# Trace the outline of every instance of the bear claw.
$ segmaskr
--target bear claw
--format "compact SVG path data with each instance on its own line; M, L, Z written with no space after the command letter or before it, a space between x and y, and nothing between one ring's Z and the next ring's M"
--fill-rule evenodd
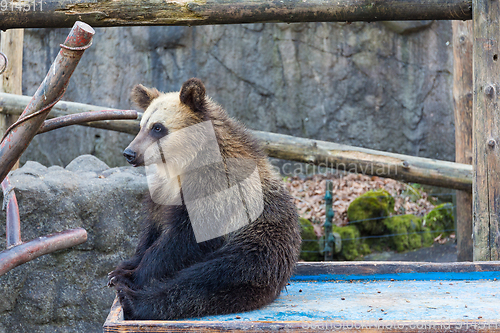
M115 286L115 283L114 283L116 279L117 278L113 276L114 277L110 277L112 278L108 279L107 285L108 287L112 287Z

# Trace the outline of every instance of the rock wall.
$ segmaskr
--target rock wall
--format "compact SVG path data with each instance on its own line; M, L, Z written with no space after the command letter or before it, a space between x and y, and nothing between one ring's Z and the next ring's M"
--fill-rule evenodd
M114 298L114 290L106 287L107 273L113 270L120 261L132 255L136 247L143 193L147 190L146 177L137 169L129 167L111 168L93 156L85 155L77 158L65 168L54 166L47 168L36 162L28 162L21 168L11 173L10 180L14 186L20 209L22 239L26 241L48 234L82 226L89 233L87 242L78 246L43 256L23 265L17 267L0 277L0 333L37 333L102 332L102 328ZM3 251L5 242L5 212L0 212L0 243Z
M178 90L186 79L195 76L205 81L208 93L232 115L244 122L250 128L395 152L448 160L454 160L454 142L453 109L451 92L452 68L451 22L418 22L264 24L187 27L137 27L97 28L93 46L86 51L72 78L65 96L67 100L119 108L130 108L129 93L134 84L141 83L166 91ZM21 161L36 160L45 165L66 165L74 158L82 154L93 154L111 166L124 165L121 153L132 137L124 134L73 126L38 136L29 147ZM27 29L25 34L23 93L33 94L46 73L69 29Z

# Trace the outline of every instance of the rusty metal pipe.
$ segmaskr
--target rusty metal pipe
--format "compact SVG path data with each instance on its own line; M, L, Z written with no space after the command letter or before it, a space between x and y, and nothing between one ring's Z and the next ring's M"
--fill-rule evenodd
M138 113L134 110L102 110L100 111L93 111L70 115L58 117L50 120L46 120L40 128L37 134L44 133L56 129L72 125L95 121L107 120L132 119L137 119Z
M84 243L87 239L87 232L82 228L78 228L76 229L72 229L61 232L43 236L20 245L15 246L0 253L0 276L12 269L22 264L41 256L55 251L64 249Z
M15 163L27 147L43 123L52 107L63 95L71 76L86 48L90 47L95 32L88 24L78 21L74 25L59 52L44 80L17 122L8 129L0 145L0 182L4 179Z
M20 221L19 210L16 196L12 186L7 176L1 183L4 199L4 210L6 210L6 243L7 248L21 244L21 238Z

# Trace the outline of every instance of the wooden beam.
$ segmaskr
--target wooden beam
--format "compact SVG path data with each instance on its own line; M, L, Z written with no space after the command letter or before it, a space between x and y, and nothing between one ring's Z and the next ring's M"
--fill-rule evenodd
M321 277L325 280L335 280L336 275L348 279L352 276L356 279L370 278L376 275L390 277L396 279L402 279L397 275L408 273L408 274L431 273L443 273L442 279L446 279L445 274L449 273L458 275L459 273L490 272L496 274L500 271L500 262L485 262L481 263L459 262L434 263L430 262L386 261L379 261L375 262L365 261L343 262L330 262L298 262L294 271L294 276L314 276ZM486 274L483 278L487 278Z
M346 0L342 1L326 0L213 0L198 1L194 0L168 0L164 1L146 0L105 0L101 1L87 0L27 0L23 2L7 1L7 9L0 11L0 29L21 28L52 28L71 27L77 19L96 27L143 25L189 25L232 24L270 22L305 22L413 20L470 20L472 16L471 0Z
M472 50L472 21L452 21L453 37L454 70L453 93L455 112L455 139L456 163L472 164L472 113L473 91ZM457 261L473 261L472 227L472 193L465 191L457 191L456 196L457 220Z
M8 60L8 65L4 73L0 77L0 92L22 95L22 70L24 29L14 29L7 31L2 31L0 34L0 49L6 56ZM10 115L2 115L0 118L0 136L2 136L4 132L17 118Z
M254 135L263 142L263 147L269 156L282 159L306 163L313 165L395 179L463 190L470 192L472 185L472 166L463 164L391 153L328 142L259 131L253 131ZM9 114L20 114L30 100L29 96L18 96L0 93L0 111ZM106 108L84 104L60 101L52 109L48 118L81 112L101 110ZM86 125L102 128L133 134L139 131L139 120L117 120L102 122L94 122Z
M1 76L0 85L0 92L22 95L22 74L23 52L24 29L13 29L8 31L2 31L0 34L0 49L6 56L8 60L8 65L5 71ZM10 115L2 115L0 118L0 138L4 134L8 127L16 121L18 117ZM12 170L19 168L19 161L17 161L12 168Z
M474 248L473 255L475 261L500 260L500 236L499 231L500 221L500 110L498 100L500 92L499 62L500 50L499 44L500 18L500 3L495 0L474 0L473 26L474 36L473 57L474 79L473 120L473 157L474 161L473 204L473 225L474 235L473 244Z

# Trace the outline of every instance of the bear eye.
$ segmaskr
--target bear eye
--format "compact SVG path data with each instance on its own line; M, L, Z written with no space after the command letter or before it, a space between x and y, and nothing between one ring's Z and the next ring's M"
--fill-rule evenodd
M167 133L167 129L160 123L155 123L151 128L152 135L156 137L162 137L166 135Z

